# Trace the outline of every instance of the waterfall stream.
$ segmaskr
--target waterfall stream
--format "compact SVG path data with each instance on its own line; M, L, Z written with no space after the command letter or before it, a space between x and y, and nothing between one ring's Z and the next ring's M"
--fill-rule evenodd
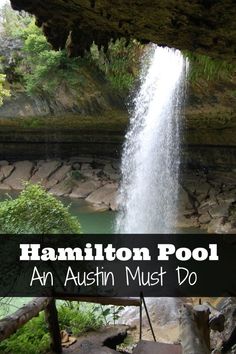
M142 60L141 84L134 99L133 110L131 114L130 127L126 135L121 164L122 177L118 200L120 209L116 222L116 233L165 233L174 232L175 223L177 215L178 188L180 157L180 140L182 108L184 100L186 76L188 65L187 59L177 50L152 44L148 49Z

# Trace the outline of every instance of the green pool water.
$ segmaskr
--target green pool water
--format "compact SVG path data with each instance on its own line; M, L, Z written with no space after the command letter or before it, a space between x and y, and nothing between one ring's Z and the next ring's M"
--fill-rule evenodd
M82 230L83 233L88 234L92 233L97 234L106 234L113 233L115 217L116 213L111 211L97 211L92 208L92 206L81 199L77 199L61 198L61 199L65 205L69 205L71 213L77 217L78 217L81 224Z

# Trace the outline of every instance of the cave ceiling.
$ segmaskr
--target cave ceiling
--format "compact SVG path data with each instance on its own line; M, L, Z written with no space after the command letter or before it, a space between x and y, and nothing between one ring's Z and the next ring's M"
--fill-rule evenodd
M110 39L125 37L129 39L135 38L144 43L150 42L208 55L217 58L235 62L236 54L236 0L194 0L190 1L182 0L148 0L144 1L136 0L22 0L11 0L12 7L17 10L24 10L36 16L37 25L42 27L46 36L55 49L66 48L70 56L83 55L84 51L88 49L93 41L99 45L106 47Z

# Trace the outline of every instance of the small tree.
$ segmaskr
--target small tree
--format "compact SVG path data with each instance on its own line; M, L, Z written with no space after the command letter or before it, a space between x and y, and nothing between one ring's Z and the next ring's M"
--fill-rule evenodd
M8 89L4 88L5 80L6 76L4 74L0 74L0 107L3 103L4 98L9 97L10 95L10 91Z
M78 86L78 73L77 71L79 67L77 58L68 58L65 50L54 51L48 42L41 29L36 26L33 18L29 25L22 29L20 36L24 44L22 50L24 54L21 67L20 66L19 71L23 76L26 89L29 94L40 94L45 93L54 95L56 89L62 82L66 83L70 86Z
M79 222L76 217L72 216L69 211L62 203L49 193L47 192L39 185L26 184L25 188L16 199L11 199L11 198L0 203L0 232L10 234L32 233L45 234L65 233L72 234L79 234L81 231Z

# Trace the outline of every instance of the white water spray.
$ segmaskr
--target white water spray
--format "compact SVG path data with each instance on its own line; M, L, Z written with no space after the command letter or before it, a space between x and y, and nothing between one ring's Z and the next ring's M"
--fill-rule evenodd
M173 232L177 215L178 184L180 157L180 135L181 111L184 98L186 75L188 63L179 50L170 49L151 45L142 62L141 85L134 100L134 107L129 130L126 135L121 167L122 177L119 198L120 211L117 218L116 231L122 233L164 233Z

